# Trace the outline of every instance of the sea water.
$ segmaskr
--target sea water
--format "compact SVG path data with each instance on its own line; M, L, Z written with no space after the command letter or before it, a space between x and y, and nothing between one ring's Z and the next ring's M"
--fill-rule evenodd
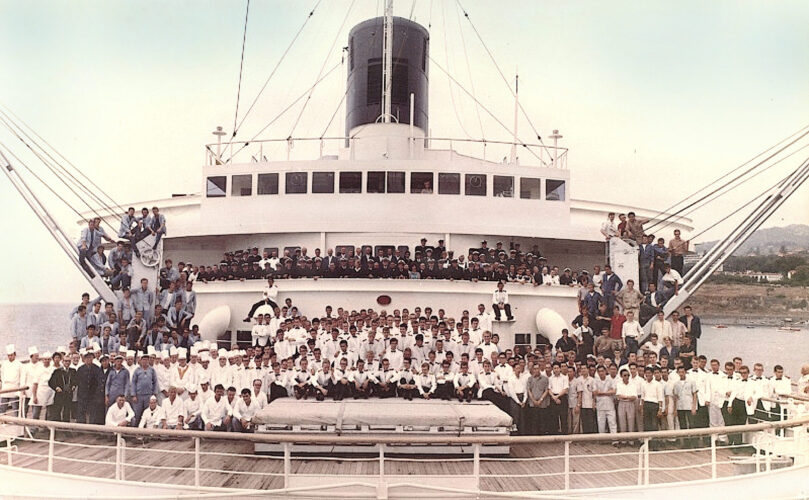
M704 323L702 335L698 342L698 353L703 354L709 359L716 358L723 363L738 355L751 368L756 361L765 364L765 375L771 375L774 364L782 364L787 375L794 381L800 378L800 367L809 362L809 327L804 327L798 332L780 332L774 327L761 327L729 326L720 330ZM0 359L4 358L4 345L14 342L21 357L27 357L27 347L33 345L38 346L41 351L52 350L61 345L66 346L69 340L70 311L76 306L70 304L1 304L0 309Z

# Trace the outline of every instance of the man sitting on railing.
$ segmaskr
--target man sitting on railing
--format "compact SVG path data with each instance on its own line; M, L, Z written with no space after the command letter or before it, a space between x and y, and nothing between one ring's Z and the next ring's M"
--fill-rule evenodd
M209 431L227 431L231 424L232 408L228 405L227 400L224 396L225 390L223 384L217 384L214 389L214 396L207 401L203 406L201 414L202 421L204 425L204 430Z
M149 398L148 407L142 413L138 427L148 429L166 429L166 416L164 410L157 404L157 397L153 395Z

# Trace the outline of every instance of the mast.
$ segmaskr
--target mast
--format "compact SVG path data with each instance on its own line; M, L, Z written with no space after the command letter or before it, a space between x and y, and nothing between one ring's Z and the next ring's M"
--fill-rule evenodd
M383 106L382 113L383 123L390 123L392 106L391 103L392 75L392 67L393 63L392 59L393 47L393 0L386 0L386 4L384 20L383 59L384 59L383 68Z
M519 79L518 74L519 73L515 72L515 91L514 95L515 99L514 116L513 139L510 155L510 163L512 164L516 163L516 150L518 139L518 118L519 102L518 98L519 84Z

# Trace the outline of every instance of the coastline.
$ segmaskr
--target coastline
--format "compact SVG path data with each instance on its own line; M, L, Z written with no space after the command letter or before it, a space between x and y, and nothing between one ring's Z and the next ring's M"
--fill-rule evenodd
M809 318L809 287L789 287L777 285L735 284L722 284L706 283L685 303L693 307L704 323L710 325L718 324L748 326L781 326L788 317L794 325L806 328Z

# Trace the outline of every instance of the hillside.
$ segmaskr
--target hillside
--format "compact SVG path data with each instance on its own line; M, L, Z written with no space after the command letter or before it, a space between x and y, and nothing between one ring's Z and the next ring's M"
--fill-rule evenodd
M789 287L760 285L716 284L706 283L686 302L694 308L695 313L713 322L748 324L778 324L785 318L790 318L796 321L809 321L809 287Z
M787 226L759 229L733 254L742 256L753 255L772 255L785 251L789 253L809 250L809 225L799 224L795 224ZM716 241L695 244L695 248L698 253L706 251L718 242Z

